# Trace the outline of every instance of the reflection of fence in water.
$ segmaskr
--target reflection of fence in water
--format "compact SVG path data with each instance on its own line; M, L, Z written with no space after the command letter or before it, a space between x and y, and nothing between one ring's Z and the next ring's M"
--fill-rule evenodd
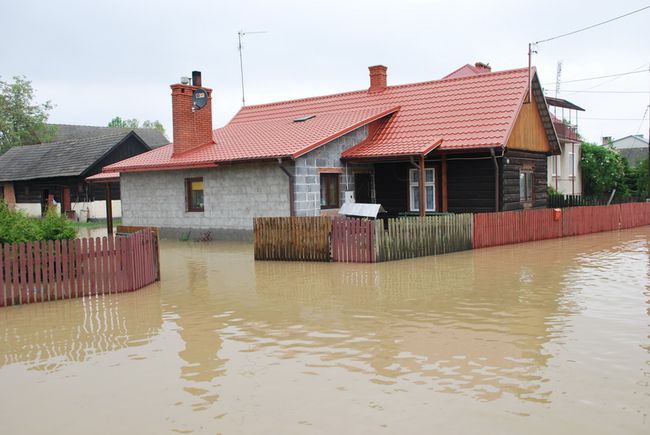
M118 298L101 296L88 297L67 302L63 306L51 304L36 304L18 309L8 309L0 310L4 336L0 337L0 366L16 363L28 363L36 369L51 369L50 364L63 364L73 361L77 362L86 360L93 355L146 344L154 335L158 334L162 324L162 315L158 290L152 289L122 295Z

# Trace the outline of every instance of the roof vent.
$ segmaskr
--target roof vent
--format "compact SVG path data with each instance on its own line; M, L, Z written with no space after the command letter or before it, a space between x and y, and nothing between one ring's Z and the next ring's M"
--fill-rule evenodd
M294 119L293 122L299 123L297 122L302 122L306 121L315 117L315 115L305 115Z

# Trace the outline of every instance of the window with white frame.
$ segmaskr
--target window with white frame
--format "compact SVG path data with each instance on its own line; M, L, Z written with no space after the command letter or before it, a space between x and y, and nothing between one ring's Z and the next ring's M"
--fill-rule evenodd
M556 177L560 177L561 175L561 167L562 163L561 159L561 155L554 155L552 158L552 176Z
M534 173L532 168L520 168L519 180L520 202L524 203L528 203L532 202L533 198L534 177Z
M570 175L570 176L575 178L576 168L575 154L574 150L573 146L572 146L569 152Z
M435 172L434 168L425 168L425 189L426 211L435 211ZM419 192L419 169L410 169L409 184L410 206L410 211L420 211L419 204L420 199Z

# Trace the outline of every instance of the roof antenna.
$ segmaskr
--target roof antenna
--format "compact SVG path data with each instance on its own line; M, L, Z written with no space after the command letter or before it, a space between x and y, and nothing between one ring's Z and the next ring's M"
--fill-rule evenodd
M241 29L238 33L238 47L240 63L241 84L242 92L242 106L245 106L245 99L244 78L243 61L242 50L243 46L242 45L242 37L246 35L253 34L259 34L268 33L265 31L254 31L246 32Z

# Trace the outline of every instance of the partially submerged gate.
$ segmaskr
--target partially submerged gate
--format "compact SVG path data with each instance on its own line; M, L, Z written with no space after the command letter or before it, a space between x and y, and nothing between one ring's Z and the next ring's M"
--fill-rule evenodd
M331 250L332 260L336 262L345 262L368 263L375 261L374 237L374 221L349 218L337 218L333 219L332 223L331 244Z

